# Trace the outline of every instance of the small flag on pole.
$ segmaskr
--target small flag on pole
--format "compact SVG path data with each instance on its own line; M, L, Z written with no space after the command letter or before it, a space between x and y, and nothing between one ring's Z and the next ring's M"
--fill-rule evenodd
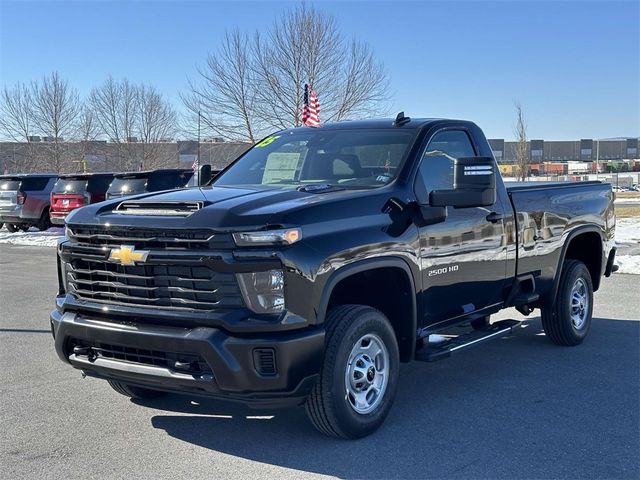
M304 105L302 113L302 123L305 125L315 127L320 125L319 115L320 111L320 104L318 100L316 92L314 91L309 92L309 88L308 84L305 84L304 89Z
M196 173L198 172L198 158L197 155L194 159L192 166L192 170Z

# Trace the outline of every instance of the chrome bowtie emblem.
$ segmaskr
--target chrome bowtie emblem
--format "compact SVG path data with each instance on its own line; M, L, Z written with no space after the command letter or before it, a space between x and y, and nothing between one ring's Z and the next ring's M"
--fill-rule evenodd
M135 246L122 245L120 248L111 250L109 258L109 261L122 264L120 265L132 266L136 264L136 262L145 262L149 254L149 251L141 250L135 250Z

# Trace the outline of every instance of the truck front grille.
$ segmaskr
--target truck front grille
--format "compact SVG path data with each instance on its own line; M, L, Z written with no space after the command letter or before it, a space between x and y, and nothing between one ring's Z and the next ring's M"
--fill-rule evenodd
M151 307L175 310L221 311L243 307L242 297L234 274L215 272L205 266L147 264L132 266L126 266L99 260L88 260L75 258L67 266L67 280L70 293L83 300L150 308Z
M129 229L122 227L89 226L69 225L69 233L71 240L83 245L112 247L116 247L122 244L133 245L137 248L144 249L187 250L201 250L205 249L224 250L232 249L234 244L230 234L218 233L208 229L185 230L159 229Z

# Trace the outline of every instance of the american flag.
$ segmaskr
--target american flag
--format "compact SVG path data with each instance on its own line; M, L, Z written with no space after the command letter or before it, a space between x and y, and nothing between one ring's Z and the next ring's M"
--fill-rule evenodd
M194 159L192 166L192 171L193 169L194 173L197 173L199 165L197 165L199 164L197 155Z
M305 125L315 127L320 125L319 115L320 111L320 104L318 100L316 92L314 91L309 92L309 88L308 84L305 84L304 91L304 105L302 113L302 123Z

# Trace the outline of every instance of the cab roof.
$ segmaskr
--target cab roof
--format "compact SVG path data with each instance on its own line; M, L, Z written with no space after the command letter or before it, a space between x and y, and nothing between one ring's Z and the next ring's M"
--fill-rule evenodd
M284 130L282 131L290 132L310 129L321 130L371 129L387 129L392 128L405 129L421 129L451 122L467 124L472 123L467 121L462 120L439 118L423 118L403 117L403 122L396 124L396 118L391 118L360 120L347 120L323 124L317 127L313 127L303 126Z

